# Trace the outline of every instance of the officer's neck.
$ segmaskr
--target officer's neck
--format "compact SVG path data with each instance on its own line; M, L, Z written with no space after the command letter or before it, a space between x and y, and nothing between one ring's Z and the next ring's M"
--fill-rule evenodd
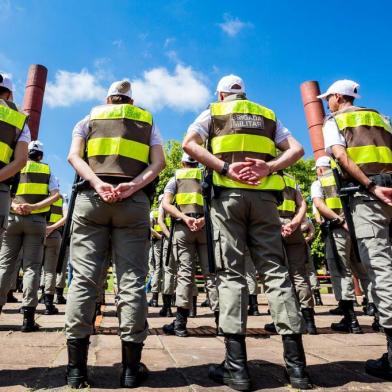
M245 94L241 93L243 94L233 94L225 96L223 99L224 102L233 101L233 100L246 99L246 98Z
M340 111L351 107L354 105L350 102L346 101L344 102L339 104L337 112L338 111Z

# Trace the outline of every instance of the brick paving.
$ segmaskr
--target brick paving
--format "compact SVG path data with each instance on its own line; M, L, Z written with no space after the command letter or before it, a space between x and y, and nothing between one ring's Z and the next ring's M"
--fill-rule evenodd
M210 311L199 307L197 318L189 320L190 337L184 338L162 335L161 326L170 320L158 316L158 308L149 308L150 333L143 352L143 361L151 371L149 378L138 391L230 391L227 387L218 386L207 378L208 364L222 361L224 350L223 338L214 336L214 319ZM0 391L67 391L64 377L67 355L63 332L64 306L59 306L61 314L53 316L43 316L43 305L39 305L37 321L43 327L38 333L22 334L19 329L23 317L18 312L19 304L6 304L0 319ZM329 328L330 323L338 320L338 316L330 316L328 311L334 303L332 296L327 294L322 296L327 305L316 309L316 320L320 333L316 336L304 336L304 342L310 373L318 391L392 391L392 384L369 376L364 371L364 361L369 358L378 358L384 351L386 345L384 335L371 331L372 318L361 315L359 319L366 332L362 335L335 334ZM249 317L247 345L250 369L255 391L290 391L284 376L281 338L263 331L263 325L271 319L266 313L266 300L260 295L262 317ZM84 391L110 391L119 390L119 380L121 369L120 341L118 337L113 295L108 295L103 317L99 319L98 334L92 337L89 354L89 374L92 385ZM201 294L199 303L205 298Z

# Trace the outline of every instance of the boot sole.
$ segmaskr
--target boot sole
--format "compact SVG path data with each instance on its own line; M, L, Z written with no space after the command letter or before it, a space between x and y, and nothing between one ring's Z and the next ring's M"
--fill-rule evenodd
M85 388L89 386L85 377L68 377L66 378L67 384L68 386L75 389L81 389Z
M285 371L286 377L289 381L290 384L292 388L297 389L301 389L308 390L313 389L313 385L310 380L309 378L298 378L290 377L286 369Z
M211 378L215 383L220 384L226 385L235 390L242 391L250 391L251 389L251 381L249 380L241 382L235 382L231 379L224 378L222 379L214 377L212 374L209 374L209 378Z

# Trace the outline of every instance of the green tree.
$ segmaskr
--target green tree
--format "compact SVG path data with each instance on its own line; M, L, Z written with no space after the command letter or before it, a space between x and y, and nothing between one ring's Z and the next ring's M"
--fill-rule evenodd
M159 174L159 180L156 186L156 190L155 197L153 205L156 206L157 204L158 195L162 194L167 183L174 175L176 170L181 167L181 159L183 152L181 142L174 140L170 140L165 143L164 148L166 160L166 166L164 170Z

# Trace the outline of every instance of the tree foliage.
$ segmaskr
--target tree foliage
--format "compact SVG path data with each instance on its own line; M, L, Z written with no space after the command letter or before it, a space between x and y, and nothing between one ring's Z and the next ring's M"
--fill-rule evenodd
M181 142L174 140L170 140L165 143L164 148L166 160L166 166L159 175L159 180L156 186L156 190L154 202L154 206L158 205L157 204L158 195L162 194L167 183L174 175L176 170L181 167L181 159L183 152Z

